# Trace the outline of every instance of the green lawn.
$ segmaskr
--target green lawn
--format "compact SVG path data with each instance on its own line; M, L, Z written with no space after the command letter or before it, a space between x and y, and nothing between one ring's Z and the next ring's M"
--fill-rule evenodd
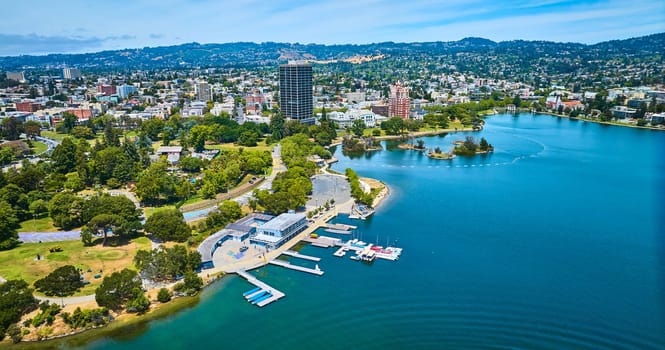
M205 148L208 149L216 149L220 150L229 149L235 149L242 148L252 150L259 150L263 151L264 150L268 151L272 150L272 146L267 144L265 140L264 140L257 142L257 146L254 147L240 146L233 143L216 144L212 145L206 145Z
M0 252L0 276L6 279L23 279L30 284L43 277L58 267L66 265L73 265L83 270L84 281L91 281L77 295L85 295L94 293L94 289L101 283L102 279L93 277L99 273L103 276L127 267L132 267L135 254L138 249L150 250L151 244L147 237L140 237L122 245L103 247L99 245L87 247L80 241L68 241L48 243L37 243L23 244L11 250ZM49 248L57 247L62 248L62 252L49 252ZM38 254L41 260L36 259Z
M148 218L153 214L156 212L169 209L176 209L175 205L165 205L167 206L155 207L144 207L143 209L145 217Z
M20 223L20 228L17 230L20 232L48 232L59 231L60 229L54 226L51 218L47 216L42 218L32 219L27 220Z
M61 141L68 135L54 132L52 131L41 131L41 133L40 133L42 137L49 138L57 141Z
M199 195L195 195L193 196L182 203L181 205L187 205L199 202L203 200L205 200Z
M38 155L47 151L48 149L48 145L42 142L38 141L32 141L33 148L32 146L31 150L33 151L33 154Z

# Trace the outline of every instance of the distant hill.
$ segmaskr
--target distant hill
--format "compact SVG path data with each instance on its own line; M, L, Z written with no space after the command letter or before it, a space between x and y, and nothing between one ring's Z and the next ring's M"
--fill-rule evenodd
M662 57L665 46L665 32L631 39L608 41L592 45L538 41L525 41L521 40L497 42L481 38L465 38L458 41L440 42L404 43L387 42L358 45L333 45L277 43L273 42L257 43L242 42L218 44L208 44L190 43L172 46L117 50L80 54L54 54L39 56L0 57L0 66L3 70L34 68L55 68L64 66L77 67L90 70L107 70L209 67L250 67L275 65L288 59L300 59L304 58L317 60L342 59L360 55L383 54L387 56L449 55L463 52L497 55L515 55L525 59L533 59L550 57L569 58L585 61L600 59L604 60L629 56L633 58L646 57Z

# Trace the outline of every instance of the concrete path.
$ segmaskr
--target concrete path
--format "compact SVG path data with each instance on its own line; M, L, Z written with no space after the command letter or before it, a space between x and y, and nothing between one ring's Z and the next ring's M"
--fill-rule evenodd
M19 241L26 243L52 242L63 241L81 240L80 230L75 230L73 231L66 231L44 232L18 232Z
M71 297L62 297L64 298L56 297L51 297L35 296L35 298L41 301L46 301L57 304L62 306L65 305L86 303L95 301L95 294L90 295Z

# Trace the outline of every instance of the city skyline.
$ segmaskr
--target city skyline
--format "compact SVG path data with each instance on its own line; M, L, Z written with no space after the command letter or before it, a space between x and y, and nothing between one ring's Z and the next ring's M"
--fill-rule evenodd
M117 49L174 45L188 42L217 43L245 41L335 44L359 44L390 41L399 42L448 41L471 37L481 37L496 41L515 40L539 40L590 43L646 35L665 31L665 4L656 0L640 0L629 3L618 1L583 1L555 0L496 2L468 1L449 1L442 3L425 0L404 1L386 0L362 0L346 3L327 0L314 3L298 0L270 2L248 1L235 2L202 0L135 1L131 2L101 3L72 0L57 3L29 0L4 5L7 15L0 24L0 56L13 56L27 54L78 53Z

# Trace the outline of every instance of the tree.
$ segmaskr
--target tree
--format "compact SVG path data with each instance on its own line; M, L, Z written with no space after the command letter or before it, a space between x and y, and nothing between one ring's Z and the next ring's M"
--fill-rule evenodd
M30 120L25 122L23 126L24 130L25 133L28 138L33 138L36 136L40 136L41 134L41 126L39 122L32 120Z
M402 131L404 127L404 123L402 119L398 117L393 117L386 121L381 124L381 128L386 131L387 134L392 135L396 135L401 134Z
M83 285L79 271L72 265L66 265L56 269L45 277L36 281L34 285L37 290L48 296L57 296L61 297L71 295L78 291Z
M135 186L135 192L141 199L142 202L153 203L158 203L165 200L167 202L176 197L176 185L178 180L167 172L168 164L166 160L162 160L152 164L140 174Z
M366 127L365 122L361 119L355 119L352 124L351 129L354 134L359 137L363 135L364 130Z
M95 138L95 135L92 129L88 127L82 126L77 126L73 127L70 133L73 137L78 138L86 139L90 140Z
M62 120L61 129L64 133L68 133L73 129L76 124L78 120L77 116L69 112L64 112L62 115Z
M132 290L133 298L126 303L126 308L128 312L135 312L142 313L149 309L150 303L149 299L145 295L145 294L141 288L137 287Z
M67 230L80 225L80 218L82 199L69 192L62 192L55 195L49 202L49 215L52 219L55 226Z
M29 206L29 210L34 214L32 215L40 216L41 214L48 213L48 202L42 199L37 199L33 201L32 201Z
M153 141L159 141L159 135L164 127L164 123L161 119L153 118L142 123L140 129L141 133L142 133L148 137Z
M281 140L285 135L284 129L285 125L285 120L284 116L280 113L276 113L271 117L270 124L271 138L276 141Z
M0 126L0 130L3 137L8 140L18 140L20 135L23 131L23 125L18 119L14 117L4 118Z
M172 296L172 293L166 288L161 288L158 293L157 298L158 301L162 303L165 303L171 300Z
M202 152L205 148L205 141L208 137L210 133L209 127L205 125L196 125L190 129L189 134L189 144L194 148L196 152Z
M238 138L238 144L243 146L252 147L256 146L257 144L258 138L259 136L257 132L253 130L247 130L242 132Z
M182 283L175 286L175 289L188 295L194 295L200 291L203 286L203 282L202 278L195 273L190 271L184 274L184 278Z
M116 236L121 236L125 234L125 229L128 224L124 218L118 215L112 214L98 214L91 219L82 230L86 232L86 236L81 235L83 242L88 245L91 243L87 234L91 233L94 235L98 235L101 233L103 237L102 245L105 245L109 232L113 233Z
M95 291L95 299L98 305L117 311L121 309L129 301L136 298L135 288L141 290L142 284L137 272L129 269L124 269L118 272L113 272L110 276L105 276L101 284Z
M12 148L10 147L0 147L0 166L6 165L16 160L16 154Z
M0 200L0 221L0 250L7 250L13 248L19 244L18 239L17 230L19 226L15 211L5 200Z
M172 241L185 242L191 235L191 229L184 220L183 214L178 209L169 209L156 212L149 217L146 222L144 227L146 232L150 233L155 237L163 241Z
M61 143L55 147L51 156L53 166L54 170L63 174L75 171L77 165L77 161L76 157L77 147L74 143L70 137L65 137Z
M181 168L183 171L195 173L200 171L202 164L203 163L201 159L193 157L184 157L182 158L181 158L179 163Z
M24 280L8 280L0 285L0 335L4 336L5 332L10 325L19 321L22 315L30 312L36 309L38 304L33 295L33 291Z
M237 220L242 216L242 212L240 204L235 201L227 200L218 205L217 210L209 214L206 219L205 224L208 229L214 229L218 228L223 227L229 223L233 222Z
M481 139L479 145L480 150L483 151L488 151L491 146L484 137L482 138Z
M195 270L199 268L201 261L201 255L196 251L188 251L186 247L182 245L176 245L171 248L165 248L162 246L151 251L139 250L134 259L134 264L140 271L141 277L155 281L172 281L183 276L186 272Z

